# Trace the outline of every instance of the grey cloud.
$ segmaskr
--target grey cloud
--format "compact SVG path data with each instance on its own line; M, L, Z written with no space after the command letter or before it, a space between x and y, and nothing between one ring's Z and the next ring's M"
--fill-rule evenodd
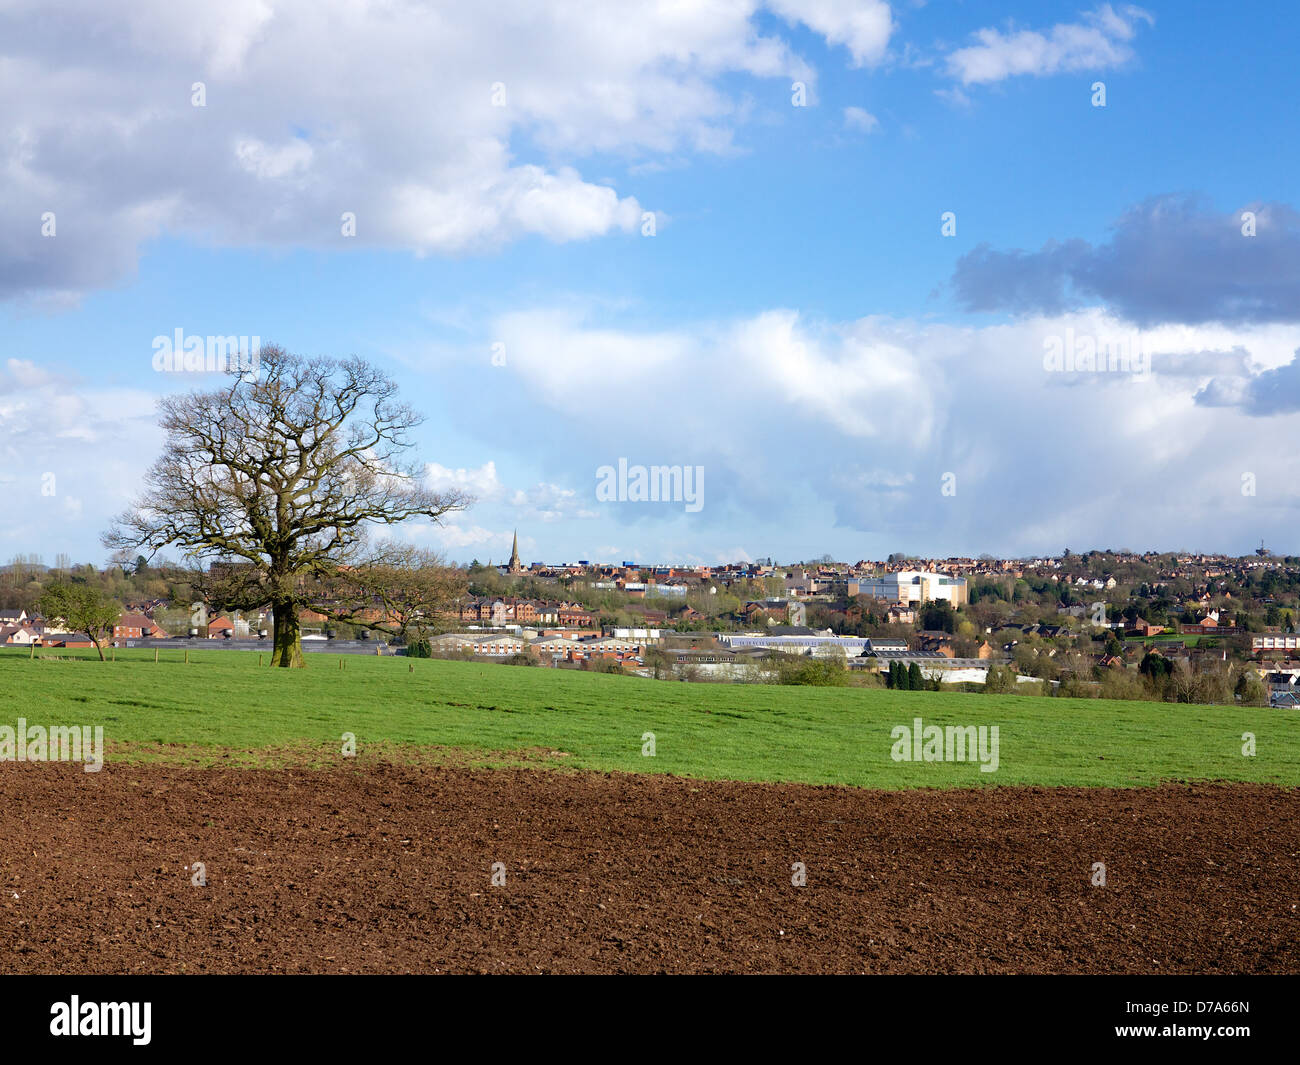
M1184 352L1153 352L1151 356L1151 371L1166 376L1200 377L1204 376L1249 377L1251 360L1249 352L1241 345L1225 351L1207 350Z
M1225 215L1212 211L1196 197L1167 196L1150 199L1128 211L1114 226L1110 241L1095 245L1079 239L1047 243L1037 252L1021 250L999 251L983 243L959 260L952 279L960 302L969 310L1051 314L1099 303L1137 325L1219 322L1234 324L1300 321L1300 214L1286 204L1253 204ZM1243 211L1255 214L1256 236L1243 236Z
M1212 380L1194 397L1198 405L1208 407L1235 407L1250 415L1265 416L1300 412L1300 349L1291 362L1249 377L1221 377Z

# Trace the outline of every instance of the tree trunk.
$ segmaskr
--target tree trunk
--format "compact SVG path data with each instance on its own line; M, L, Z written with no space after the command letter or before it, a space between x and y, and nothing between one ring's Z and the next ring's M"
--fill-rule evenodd
M102 662L106 661L103 649L98 639L91 635L92 642L98 652L99 660Z
M270 665L274 667L293 668L306 668L302 650L301 634L296 605L291 601L273 604L273 652Z

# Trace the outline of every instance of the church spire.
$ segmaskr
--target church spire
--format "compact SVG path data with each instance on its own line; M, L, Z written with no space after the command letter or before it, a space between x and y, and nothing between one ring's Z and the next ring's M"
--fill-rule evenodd
M515 530L512 548L512 553L509 562L508 571L511 573L521 573L523 568L518 553L518 543L517 530Z

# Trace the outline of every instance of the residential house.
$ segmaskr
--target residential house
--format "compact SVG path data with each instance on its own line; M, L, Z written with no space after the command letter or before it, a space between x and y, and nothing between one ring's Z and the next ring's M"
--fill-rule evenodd
M234 622L227 615L221 615L209 622L206 633L207 638L212 639L224 638L231 639L235 636Z
M142 614L127 613L122 615L114 626L112 634L112 639L166 638L168 634L148 617Z
M45 637L42 641L43 646L57 648L89 648L94 646L94 642L86 633L62 633Z
M0 644L17 645L27 646L40 641L40 635L34 627L20 624L8 624L0 626Z

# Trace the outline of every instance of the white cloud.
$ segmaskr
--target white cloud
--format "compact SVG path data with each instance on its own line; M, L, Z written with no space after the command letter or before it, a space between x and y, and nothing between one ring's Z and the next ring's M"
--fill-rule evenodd
M706 467L707 501L698 516L628 504L596 504L600 516L633 526L654 522L653 540L628 533L617 541L665 546L668 538L695 551L734 541L736 528L753 528L755 554L771 554L773 536L852 536L860 557L873 557L864 541L891 530L878 549L1034 551L1091 544L1220 545L1279 534L1300 516L1300 459L1275 444L1300 425L1300 413L1275 413L1267 436L1252 428L1247 411L1224 405L1237 394L1224 375L1288 365L1300 340L1295 327L1168 326L1140 332L1145 348L1157 354L1154 375L1049 372L1043 362L1050 336L1131 336L1134 325L1096 310L977 328L884 317L821 323L784 308L728 322L699 322L664 331L621 329L567 310L512 313L509 372L529 399L537 461L572 474L556 480L581 487L598 462L689 463ZM1272 486L1270 500L1239 495L1243 469ZM646 389L645 381L691 381L691 388ZM600 378L601 403L578 383ZM957 495L941 492L945 473L956 474ZM592 440L616 442L592 457ZM1217 379L1216 392L1197 401L1198 392Z
M489 461L481 467L453 469L436 463L425 463L425 483L431 489L438 492L452 490L467 492L479 502L491 502L501 498L505 490L498 478L495 461Z
M526 235L568 242L635 230L644 208L636 196L583 176L578 165L596 152L620 155L631 168L665 159L677 166L688 152L727 153L747 110L734 76L815 81L815 73L782 39L758 30L759 0L702 0L684 5L637 0L606 6L525 0L433 5L414 0L235 0L215 6L195 0L65 0L55 20L39 0L13 0L0 13L0 98L7 100L6 135L0 139L0 296L28 293L66 294L119 280L133 270L141 243L164 232L242 246L389 247L427 255L488 250ZM875 61L888 41L888 6L821 1L796 16L862 61ZM54 212L58 237L43 238L33 220ZM345 211L357 217L354 241L340 233ZM206 106L192 106L192 85L202 82Z
M310 167L314 154L310 145L303 140L292 140L277 148L270 147L259 140L253 138L239 141L235 147L235 157L244 170L262 180L278 180L304 171Z
M821 35L831 44L845 46L851 54L853 67L877 64L884 57L893 28L890 6L882 0L768 0L768 6L788 22L800 22Z
M879 121L874 115L862 108L854 106L846 106L844 110L844 121L847 128L868 134L877 131L879 127Z
M38 366L33 361L14 358L9 358L5 364L10 378L9 386L21 389L30 389L53 384L57 381L57 376ZM6 384L4 380L0 379L0 389L4 389Z
M965 85L990 83L1021 75L1041 76L1073 71L1110 69L1130 61L1135 54L1129 42L1135 37L1138 22L1154 23L1152 17L1139 7L1125 6L1119 14L1108 2L1084 15L1081 23L1059 23L1046 32L1023 30L1003 32L994 28L982 28L973 35L978 43L952 51L946 59L947 73Z
M508 554L512 540L512 532L491 530L478 525L464 526L453 523L438 525L413 526L406 532L414 539L428 539L444 550L451 551L462 551L466 549L480 549Z
M510 499L511 506L521 508L525 517L549 523L571 518L588 519L599 517L598 512L592 509L595 479L592 475L592 491L586 494L550 482L539 482L527 491L519 490L513 493Z
M65 549L88 561L84 548L139 489L141 475L160 447L162 436L154 420L156 396L138 389L86 384L47 372L30 360L10 358L0 379L0 467L11 473L4 491L6 505L0 508L0 548L52 557Z

